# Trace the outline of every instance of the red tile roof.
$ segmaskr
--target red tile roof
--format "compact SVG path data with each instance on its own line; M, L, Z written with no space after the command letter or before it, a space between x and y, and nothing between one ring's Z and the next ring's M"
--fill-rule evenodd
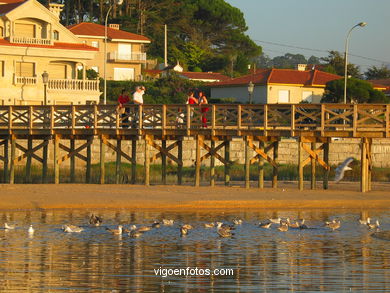
M178 72L178 74L186 77L190 79L205 80L211 80L215 81L216 80L221 81L230 80L230 77L224 75L220 73L206 72Z
M164 70L150 69L144 69L143 72L146 73L153 75L157 75L159 74Z
M313 70L301 71L290 69L259 69L255 73L224 81L211 84L214 86L238 86L242 85L247 84L251 81L255 84L265 85L268 84L284 84L295 85L318 86L325 86L327 82L333 80L343 78L337 75L317 70Z
M105 37L105 26L100 24L83 22L83 23L72 25L67 27L70 31L76 35L83 36L94 36ZM151 42L147 37L141 35L135 34L121 30L114 29L107 27L107 35L109 39L121 39L138 41Z
M55 49L76 50L97 51L98 51L98 48L92 47L85 44L79 43L69 43L55 42L54 45L42 45L28 44L10 43L9 41L4 39L0 39L0 46L8 46L25 47L29 47L46 48Z
M1 1L4 2L8 2L8 4L0 4L0 14L5 14L11 11L17 7L24 3L24 1L20 1L20 0L18 2L6 1Z
M386 87L390 86L390 79L380 79L376 80L366 80L372 84L379 85Z

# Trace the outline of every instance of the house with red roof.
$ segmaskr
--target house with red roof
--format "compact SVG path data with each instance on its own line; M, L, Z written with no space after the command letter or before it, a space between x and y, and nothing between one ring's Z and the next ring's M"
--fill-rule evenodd
M121 30L118 24L110 24L107 30L107 44L106 53L107 51L106 76L106 80L141 80L141 65L146 63L147 59L145 51L145 46L151 42L147 37ZM93 69L98 72L100 77L104 77L104 50L105 26L99 24L83 22L83 23L73 25L68 27L69 30L85 42L84 43L99 50L94 59L86 63L88 69Z
M65 27L60 24L59 17L63 4L49 4L48 9L35 0L0 0L0 92L0 105L14 104L18 105L39 104L81 104L99 102L100 93L98 80L86 80L85 66L88 61L94 59L98 49L87 45ZM45 88L42 75L45 71L49 76ZM78 68L82 67L79 73Z
M252 96L253 103L298 103L302 102L319 103L322 97L327 82L333 80L342 78L341 76L317 70L306 70L305 66L300 66L298 70L290 69L259 69L255 72L244 76L210 84L211 94L211 98L234 98L236 102L247 103L249 100L248 86L251 81L254 85L254 90Z

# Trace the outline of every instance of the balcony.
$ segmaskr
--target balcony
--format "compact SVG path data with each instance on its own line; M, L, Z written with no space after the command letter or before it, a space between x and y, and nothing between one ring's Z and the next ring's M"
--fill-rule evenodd
M108 55L108 59L109 61L118 62L145 62L146 60L146 53L136 52L127 54L123 54L116 51L117 52L110 52Z
M84 91L99 92L99 80L88 80L66 79L50 79L48 82L48 88L49 90L70 91Z
M36 85L37 83L37 77L26 77L18 76L14 75L14 84L17 85Z
M11 43L21 44L38 45L53 45L53 44L52 40L48 39L43 39L35 38L23 37L13 36L9 38L9 39Z

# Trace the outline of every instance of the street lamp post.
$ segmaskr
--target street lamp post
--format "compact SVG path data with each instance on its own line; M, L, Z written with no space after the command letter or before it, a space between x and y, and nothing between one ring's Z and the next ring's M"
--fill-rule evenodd
M248 85L249 102L249 104L252 104L252 100L254 89L254 85L252 81L250 81Z
M104 83L104 90L103 94L104 100L104 104L106 104L107 98L107 92L106 73L107 54L107 24L110 11L111 12L113 5L114 4L110 4L110 6L107 12L105 19L105 28L104 47L104 62L103 67L104 67L103 71ZM116 0L116 4L120 6L123 2L123 0Z
M347 36L345 44L345 56L344 81L344 104L348 103L347 102L347 81L348 77L347 75L348 57L348 53L349 39L352 32L354 28L359 27L363 27L367 25L367 23L365 22L360 22L351 28L348 33Z
M45 70L42 75L42 79L44 86L44 105L47 105L47 87L49 76L49 75Z

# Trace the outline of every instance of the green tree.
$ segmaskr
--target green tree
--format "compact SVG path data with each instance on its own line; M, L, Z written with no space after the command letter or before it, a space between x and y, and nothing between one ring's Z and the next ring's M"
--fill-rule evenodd
M390 78L390 69L387 67L383 65L380 67L373 66L369 68L368 68L366 72L364 74L368 80L385 79Z
M349 78L347 85L347 102L366 103L388 103L390 102L389 98L385 96L383 92L374 89L371 83L359 79L353 78ZM323 103L342 103L344 100L344 79L337 79L339 80L334 80L327 83L325 88L325 92L321 101Z
M296 68L298 64L307 64L307 60L306 59L302 54L295 54L287 53L283 56L278 56L273 58L272 61L274 67L277 68Z
M337 51L330 51L328 56L320 58L321 60L324 64L324 71L342 76L344 76L345 66L345 58ZM361 78L361 75L359 66L349 63L347 67L347 72L348 76L354 77L357 78Z

